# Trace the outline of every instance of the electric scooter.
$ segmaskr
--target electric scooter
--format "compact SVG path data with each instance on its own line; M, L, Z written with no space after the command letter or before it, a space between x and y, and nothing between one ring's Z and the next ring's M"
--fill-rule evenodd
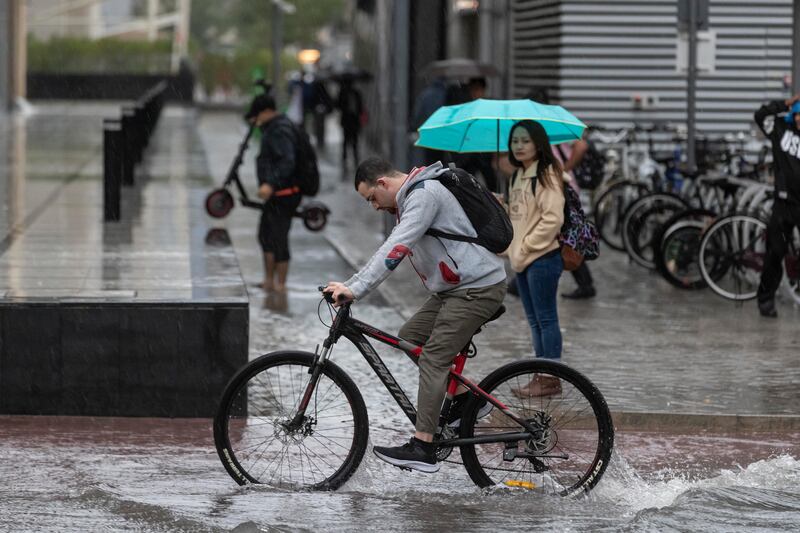
M233 209L235 202L229 188L233 185L238 192L241 205L255 209L263 209L264 203L250 199L240 180L238 171L243 162L243 156L248 147L249 141L255 129L254 125L248 129L247 133L239 147L238 153L229 170L226 180L221 188L212 191L206 196L205 206L207 213L214 218L224 218ZM326 205L321 202L313 200L303 203L293 215L302 219L304 225L308 230L316 232L320 231L325 227L330 210Z

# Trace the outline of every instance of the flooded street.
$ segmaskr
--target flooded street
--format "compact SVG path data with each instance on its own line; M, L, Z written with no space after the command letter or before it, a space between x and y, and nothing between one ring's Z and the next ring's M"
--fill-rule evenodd
M793 531L800 520L800 464L797 460L799 435L761 435L756 438L620 432L612 462L599 486L586 498L573 500L542 496L523 490L478 491L458 464L446 464L438 474L407 473L380 462L369 451L357 474L339 492L290 492L252 486L238 487L223 469L214 448L209 420L193 420L15 417L2 419L0 434L4 450L0 474L5 481L0 492L0 531L351 531L358 530L413 531L523 530L531 528L554 531ZM385 403L371 410L371 443L400 439L405 433L377 421L394 411Z

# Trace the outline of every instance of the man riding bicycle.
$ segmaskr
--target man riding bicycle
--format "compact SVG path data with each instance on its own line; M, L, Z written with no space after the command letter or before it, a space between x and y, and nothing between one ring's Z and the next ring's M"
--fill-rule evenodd
M439 470L433 440L445 396L449 371L454 358L476 332L501 306L506 290L506 273L502 259L479 244L446 239L425 234L431 228L451 234L475 237L476 232L458 201L435 177L448 170L439 162L404 173L397 170L387 161L371 157L360 164L355 175L355 189L373 208L395 214L398 222L391 234L362 269L345 282L329 282L325 290L339 303L361 299L386 279L404 258L408 257L431 296L399 331L399 338L424 346L419 359L419 383L415 433L408 443L394 447L374 447L374 452L379 458L396 466L432 473ZM454 427L468 398L468 391L454 396L449 423Z

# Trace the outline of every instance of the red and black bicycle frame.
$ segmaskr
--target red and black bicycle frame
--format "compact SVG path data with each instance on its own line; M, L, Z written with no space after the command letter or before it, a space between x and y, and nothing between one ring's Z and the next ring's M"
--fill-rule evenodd
M368 340L368 337L402 351L416 364L423 348L355 319L350 316L350 304L346 303L340 307L335 317L328 336L323 345L323 352L317 356L315 363L310 370L312 376L299 407L297 415L290 425L294 423L300 424L310 400L320 374L331 347L343 336L352 342L364 357L400 407L412 423L416 424L416 409ZM457 355L451 368L443 415L447 413L451 399L460 384L484 399L528 431L524 432L512 432L465 438L453 438L437 440L438 447L448 447L495 442L511 442L530 439L536 428L515 413L499 400L492 396L462 374L468 356L466 348ZM444 427L443 420L440 420L440 427Z

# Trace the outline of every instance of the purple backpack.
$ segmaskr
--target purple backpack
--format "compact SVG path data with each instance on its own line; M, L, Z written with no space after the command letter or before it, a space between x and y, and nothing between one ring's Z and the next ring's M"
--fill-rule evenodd
M579 254L585 260L595 260L599 255L599 235L594 224L588 220L582 208L578 193L568 184L564 183L564 190L565 201L564 208L564 221L557 239L563 247L567 246Z

